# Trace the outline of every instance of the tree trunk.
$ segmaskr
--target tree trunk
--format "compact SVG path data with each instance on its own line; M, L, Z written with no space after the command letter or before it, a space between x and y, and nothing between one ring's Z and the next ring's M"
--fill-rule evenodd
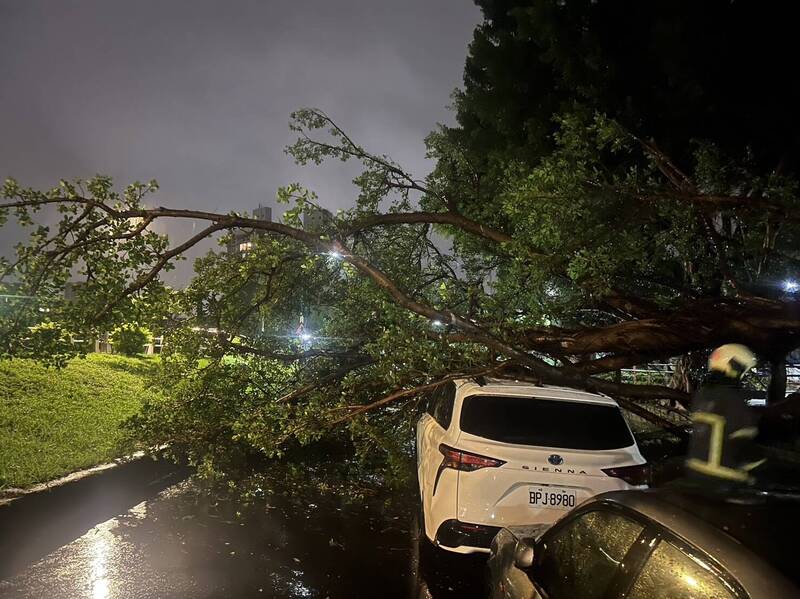
M704 352L690 352L679 357L675 364L674 370L671 378L667 385L668 387L684 391L689 394L693 394L702 378L703 364L705 357Z
M787 376L786 367L786 355L770 359L770 380L767 393L767 405L774 404L783 400L786 394L786 380Z

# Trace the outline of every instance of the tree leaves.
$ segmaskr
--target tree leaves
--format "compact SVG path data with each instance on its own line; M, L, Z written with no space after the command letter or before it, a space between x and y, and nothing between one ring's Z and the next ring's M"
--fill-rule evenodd
M282 224L231 214L147 207L144 201L159 188L155 182L130 184L118 193L109 177L63 182L43 193L7 180L0 218L11 218L29 228L30 238L3 267L9 289L36 297L36 303L21 303L1 319L4 356L24 351L61 357L64 337L38 325L49 322L90 337L131 319L148 324L167 339L160 383L171 395L148 406L134 425L147 442L186 446L196 463L222 464L232 456L268 455L327 436L354 441L362 454L401 451L419 400L413 391L452 376L503 369L503 375L615 394L626 400L685 399L676 389L618 384L601 377L608 371L736 340L763 351L788 350L800 342L796 304L775 286L800 264L800 240L790 224L800 219L797 179L747 150L751 140L705 126L704 116L681 114L673 100L684 90L710 90L693 70L661 99L637 84L630 99L617 77L652 58L619 53L612 32L628 24L610 18L620 9L608 3L544 3L516 9L487 0L467 65L464 91L455 95L458 126L437 128L425 141L436 168L421 179L384 154L361 145L320 109L304 108L292 114L290 126L298 138L286 151L300 164L350 160L361 166L351 207L305 230L304 215L318 214L327 201L296 182L277 190L279 202L289 205ZM247 252L212 252L195 262L196 277L186 289L168 290L158 276L202 237L220 231L247 237ZM208 225L197 236L173 245L149 225L167 218L190 218ZM648 81L673 64L670 57L658 56ZM69 300L60 296L67 280L80 278ZM646 7L632 17L649 20L653 13ZM651 28L632 32L640 43Z

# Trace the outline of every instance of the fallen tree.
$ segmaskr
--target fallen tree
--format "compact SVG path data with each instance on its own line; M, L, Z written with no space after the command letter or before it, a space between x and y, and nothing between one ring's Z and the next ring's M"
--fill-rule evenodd
M724 342L746 343L775 365L800 342L800 306L789 282L800 260L800 239L791 226L800 216L797 182L790 169L730 154L731 144L672 138L663 143L609 115L602 99L590 98L547 114L542 143L520 152L519 140L481 144L483 121L468 118L479 94L468 89L457 105L461 126L432 133L427 144L437 168L421 179L389 158L362 147L321 110L305 109L293 114L291 126L299 137L288 151L301 165L334 159L360 162L353 208L303 227L302 216L322 211L315 195L297 184L280 189L278 197L290 207L279 223L235 212L219 213L155 206L156 183L135 183L118 192L108 177L62 182L52 190L36 190L5 181L0 216L30 228L31 237L1 269L18 294L38 298L15 306L0 319L3 356L51 357L61 336L40 325L45 320L80 338L90 338L126 320L140 322L167 334L162 383L173 391L161 404L147 406L137 423L153 442L177 441L212 462L225 445L265 453L343 430L371 446L400 447L418 396L453 378L492 375L581 388L612 395L634 412L660 422L647 405L664 400L687 405L689 385L633 385L613 375L624 368L701 353ZM212 236L248 235L244 252L212 252L195 262L196 277L186 289L168 289L159 277L193 247ZM178 219L195 222L197 233L180 241L155 233L153 224ZM64 285L76 275L80 280L68 301L63 298ZM679 160L660 149L681 147ZM67 355L60 341L57 356Z
M518 326L530 316L518 309L510 319L504 306L488 311L496 296L483 279L480 297L472 297L473 310L463 310L463 280L454 270L460 259L436 253L429 225L447 227L486 241L482 251L491 267L482 271L501 278L501 269L526 265L532 271L537 268L531 261L542 260L547 266L538 268L551 277L568 276L567 257L531 244L511 231L500 231L456 212L441 194L392 163L359 147L318 110L298 113L296 126L303 134L293 152L303 160L345 155L364 161L367 179L380 181L381 195L400 188L401 200L392 213L374 213L362 205L332 220L326 230L313 233L302 228L297 220L303 210L315 209L308 193L296 186L283 191L285 197L299 203L285 223L265 221L239 215L144 206L143 199L156 185L132 185L121 197L112 190L110 179L99 178L85 183L65 183L47 192L21 188L9 180L4 189L5 202L0 208L25 220L42 208L54 204L63 216L53 232L43 226L34 231L32 240L4 270L24 282L26 294L39 295L55 289L78 266L85 278L78 294L82 301L66 304L60 317L77 329L109 326L122 310L151 303L165 292L158 275L183 253L216 232L246 229L266 234L256 242L269 246L271 267L276 270L283 259L331 257L348 265L380 294L373 299L388 302L426 321L425 342L476 346L488 363L499 360L521 368L543 383L577 386L632 399L687 399L679 390L620 384L595 376L659 358L666 358L732 341L743 342L764 353L785 353L798 345L800 326L797 302L736 292L737 285L731 285L731 293L710 297L693 297L675 292L668 303L647 293L629 297L613 288L597 289L594 282L568 281L573 289L589 291L579 301L593 306L600 315L584 320L561 309L546 316L581 326ZM154 221L185 218L206 223L197 234L173 247L148 228ZM382 250L399 235L414 252L429 251L409 273L401 273ZM274 351L230 343L229 337L247 333L247 325L237 329L218 319L227 336L218 342L224 350L271 358ZM410 205L408 190L421 193L421 203L441 201L444 211L399 210ZM303 125L332 128L339 145L312 140ZM25 327L6 330L6 351L11 354L24 345ZM431 297L430 288L434 284L455 289L452 301ZM235 257L253 269L265 266L244 255ZM323 286L334 294L338 283L328 279ZM318 353L331 360L341 356L334 351ZM418 282L435 273L425 290ZM665 202L683 203L661 192ZM310 360L314 353L304 353L295 359ZM795 210L788 203L783 211L788 214ZM616 187L608 192L619 198ZM436 321L440 330L428 326Z

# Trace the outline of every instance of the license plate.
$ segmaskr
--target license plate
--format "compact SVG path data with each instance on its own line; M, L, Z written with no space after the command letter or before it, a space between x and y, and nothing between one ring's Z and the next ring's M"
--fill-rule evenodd
M576 506L577 493L572 490L544 486L542 487L529 487L529 504L535 506L549 508L561 508L568 509Z

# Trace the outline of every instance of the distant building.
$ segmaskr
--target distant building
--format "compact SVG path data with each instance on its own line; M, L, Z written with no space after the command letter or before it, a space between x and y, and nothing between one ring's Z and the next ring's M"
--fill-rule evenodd
M230 254L236 254L246 252L252 249L254 232L253 230L243 229L237 229L232 232L232 236L227 245L227 252ZM272 222L272 207L259 205L253 212L252 218Z
M69 301L77 299L81 289L87 283L79 281L74 281L65 283L64 292L64 298Z
M313 232L318 232L334 218L331 212L325 209L317 209L315 208L303 213L303 227L306 231Z
M272 207L259 205L260 206L253 211L253 218L267 221L272 222Z

